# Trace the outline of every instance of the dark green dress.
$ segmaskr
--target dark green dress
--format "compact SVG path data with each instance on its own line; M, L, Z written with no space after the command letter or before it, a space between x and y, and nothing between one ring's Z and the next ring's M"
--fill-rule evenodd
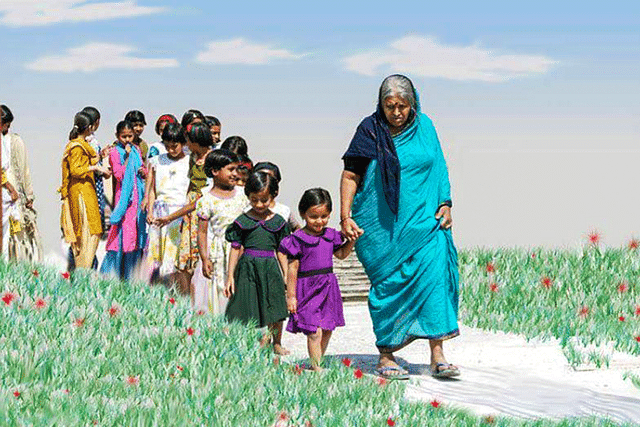
M283 320L288 316L285 294L285 285L282 273L276 257L276 251L282 239L290 234L290 229L284 218L277 214L267 221L258 221L243 213L226 229L226 240L232 243L233 248L244 247L244 252L237 264L234 276L235 280L235 292L231 297L228 303L225 314L229 320L237 320L247 323L254 321L261 327Z

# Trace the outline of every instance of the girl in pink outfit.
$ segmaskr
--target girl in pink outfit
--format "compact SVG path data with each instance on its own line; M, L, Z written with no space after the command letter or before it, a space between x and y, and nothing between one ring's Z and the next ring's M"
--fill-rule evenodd
M104 274L113 274L124 280L130 279L131 274L138 262L144 242L145 232L145 213L140 209L144 195L144 181L142 177L147 175L139 148L134 143L135 135L132 124L127 121L121 121L117 126L116 136L118 140L110 152L109 159L113 173L115 188L115 206L110 218L111 227L107 239L107 252L100 270Z

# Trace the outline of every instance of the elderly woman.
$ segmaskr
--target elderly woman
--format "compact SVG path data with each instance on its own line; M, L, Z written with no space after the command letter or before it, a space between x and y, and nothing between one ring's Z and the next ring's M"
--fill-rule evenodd
M416 339L429 339L431 351L431 374L436 377L450 377L459 375L459 369L445 360L442 341L459 335L457 320L458 304L458 269L457 254L451 235L451 197L447 167L434 126L429 118L421 112L418 96L409 78L399 75L393 75L386 78L381 85L376 112L361 122L343 159L345 165L341 180L341 225L343 233L348 239L358 239L356 251L372 284L369 296L369 308L380 354L376 373L389 379L408 379L408 372L396 363L393 353Z

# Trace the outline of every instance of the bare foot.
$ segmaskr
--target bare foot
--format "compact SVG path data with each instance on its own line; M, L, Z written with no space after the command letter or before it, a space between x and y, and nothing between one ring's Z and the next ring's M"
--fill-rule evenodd
M274 353L282 356L290 354L290 351L282 346L281 344L275 344L274 343L273 348Z

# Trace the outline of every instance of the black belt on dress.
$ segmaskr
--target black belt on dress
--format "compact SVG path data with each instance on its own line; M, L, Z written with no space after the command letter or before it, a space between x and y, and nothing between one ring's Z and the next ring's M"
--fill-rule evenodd
M328 267L328 268L319 269L306 271L299 271L297 275L298 278L310 277L311 276L330 273L333 273L333 269L332 267Z

